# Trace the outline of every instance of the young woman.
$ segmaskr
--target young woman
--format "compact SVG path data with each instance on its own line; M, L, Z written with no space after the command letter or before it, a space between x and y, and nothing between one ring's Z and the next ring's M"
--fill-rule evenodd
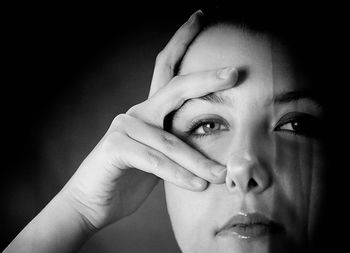
M168 210L178 244L183 252L280 252L310 250L318 223L322 203L323 175L325 170L324 145L321 128L325 112L319 95L321 87L315 86L313 75L303 52L308 51L308 41L304 37L297 43L281 30L268 29L259 22L250 23L245 20L233 19L225 15L209 17L204 21L203 11L197 11L177 32L157 57L149 98L143 102L130 108L126 113L116 116L107 132L61 191L23 230L4 252L64 252L75 251L92 235L108 225L120 220L136 211L160 179L164 180Z

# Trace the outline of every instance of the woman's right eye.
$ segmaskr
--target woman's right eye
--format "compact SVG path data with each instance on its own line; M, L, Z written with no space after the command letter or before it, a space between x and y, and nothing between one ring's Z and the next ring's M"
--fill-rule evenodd
M228 128L227 124L216 119L215 120L211 119L206 119L208 120L201 120L197 121L191 126L189 131L187 131L188 135L195 138L203 137L216 134L222 131L224 131L228 130Z

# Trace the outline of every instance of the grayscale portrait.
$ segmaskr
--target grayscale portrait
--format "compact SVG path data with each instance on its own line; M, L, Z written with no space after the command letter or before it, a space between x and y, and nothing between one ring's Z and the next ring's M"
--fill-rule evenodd
M320 252L324 250L337 252L346 241L346 234L340 232L346 223L347 170L345 138L346 133L346 80L340 58L345 59L340 23L330 18L331 8L294 2L264 3L255 4L249 1L213 1L209 3L195 3L131 4L125 7L65 6L49 8L44 13L33 9L22 16L13 48L17 65L10 90L13 106L8 110L6 138L7 147L5 173L3 247L4 252L201 252Z

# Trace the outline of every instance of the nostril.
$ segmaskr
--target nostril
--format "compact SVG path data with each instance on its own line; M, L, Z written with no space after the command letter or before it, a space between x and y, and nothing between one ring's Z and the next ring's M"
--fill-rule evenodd
M234 181L229 179L227 181L226 179L226 184L228 188L234 188L236 185Z
M258 186L258 184L252 177L248 182L248 189L252 189Z
M234 181L231 181L229 186L232 188L236 186L235 185Z

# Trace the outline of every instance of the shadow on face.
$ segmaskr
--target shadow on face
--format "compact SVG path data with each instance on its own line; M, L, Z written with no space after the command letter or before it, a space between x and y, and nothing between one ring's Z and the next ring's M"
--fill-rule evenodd
M323 144L320 136L323 114L323 108L312 92L312 88L307 77L296 66L287 47L273 37L266 34L256 33L231 25L216 25L202 32L189 49L182 62L179 75L231 66L239 69L239 82L235 87L211 94L205 98L195 98L187 101L174 115L172 121L172 132L186 142L210 158L226 166L227 170L225 184L211 184L202 192L193 192L185 190L166 182L165 187L168 210L177 241L184 252L285 252L289 250L298 252L306 247L311 237L320 201L324 163L323 156Z

